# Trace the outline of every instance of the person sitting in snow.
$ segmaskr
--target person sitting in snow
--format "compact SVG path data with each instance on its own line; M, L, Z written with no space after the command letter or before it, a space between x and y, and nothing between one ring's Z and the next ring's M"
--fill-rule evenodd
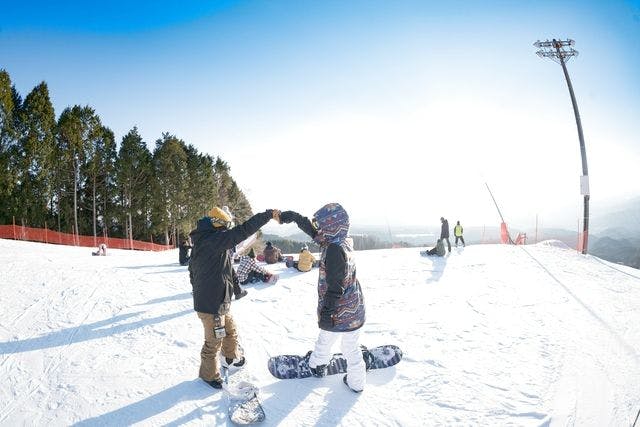
M446 252L443 240L442 239L438 239L435 247L431 249L426 252L427 255L433 255L444 256Z
M229 254L230 249L256 232L271 219L279 220L280 210L270 210L255 215L242 224L231 228L232 218L220 208L214 207L207 216L198 221L196 229L189 234L193 243L192 255L189 264L190 281L192 285L194 308L203 326L205 339L200 353L201 359L199 373L199 377L212 387L218 389L222 388L222 381L220 373L220 365L239 368L245 364L245 358L238 344L238 335L235 321L230 311L231 297L233 290L235 272ZM219 351L222 356L219 364L218 357Z
M98 247L96 252L92 252L92 256L106 256L106 253L107 247L105 243L101 243Z
M281 214L281 222L286 223L295 222L301 230L310 236L320 245L321 253L319 268L317 314L320 331L313 351L308 353L308 363L314 376L321 377L326 374L326 367L332 356L331 346L340 338L342 351L347 361L347 372L342 381L353 391L358 393L362 391L365 385L366 369L359 343L360 331L365 322L365 307L362 289L356 275L356 268L352 240L347 237L350 224L348 214L339 203L329 203L317 211L311 220L293 211L286 211Z
M264 257L264 261L268 264L272 264L283 261L284 259L281 252L279 248L273 246L271 242L267 242L263 252Z
M294 261L289 265L295 268L301 272L306 272L310 271L313 267L317 266L315 257L309 252L307 244L301 250L298 261Z
M265 282L274 282L274 275L256 263L255 258L256 257L254 249L252 247L248 254L240 258L240 263L238 267L237 273L240 284L245 285L260 281Z

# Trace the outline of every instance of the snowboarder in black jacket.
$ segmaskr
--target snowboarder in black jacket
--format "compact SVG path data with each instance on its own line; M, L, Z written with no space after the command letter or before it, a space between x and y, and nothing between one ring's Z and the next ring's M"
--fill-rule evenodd
M184 239L180 245L179 248L179 261L180 265L184 266L188 265L190 258L189 251L192 247L189 243L188 239Z
M451 246L449 238L449 227L448 220L443 217L440 218L442 224L441 229L441 234L440 239L447 242L448 250L449 254L451 251Z
M233 293L235 272L228 251L253 234L271 219L279 220L280 210L269 210L255 215L244 223L231 228L232 218L220 208L215 207L209 212L209 216L200 219L195 230L189 234L193 243L192 255L189 264L190 279L193 290L194 309L202 322L205 334L205 341L201 351L201 361L199 375L205 382L215 388L221 388L222 384L218 362L218 351L223 355L222 365L240 367L246 362L237 343L238 336L235 323L230 311L231 296Z

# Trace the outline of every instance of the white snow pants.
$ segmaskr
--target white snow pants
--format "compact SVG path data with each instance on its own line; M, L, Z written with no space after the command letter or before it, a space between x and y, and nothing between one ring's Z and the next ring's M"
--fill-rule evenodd
M340 338L342 339L341 346L341 350L347 361L347 381L350 388L358 391L363 390L366 380L366 368L359 345L360 328L356 330L348 332L332 332L321 330L317 339L314 350L309 359L309 365L314 368L320 365L327 365L331 359L333 344Z

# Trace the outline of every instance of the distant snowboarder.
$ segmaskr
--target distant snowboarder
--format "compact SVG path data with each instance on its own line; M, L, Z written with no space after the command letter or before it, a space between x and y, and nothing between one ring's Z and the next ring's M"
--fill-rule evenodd
M463 228L460 224L460 221L457 221L456 225L454 227L455 245L457 248L459 239L462 243L463 247L465 247L465 242L463 236Z
M106 256L107 247L105 243L101 243L98 247L96 252L92 252L92 256Z
M267 242L265 247L263 251L264 261L268 264L274 264L278 262L284 261L284 259L280 249L274 246L273 246L271 242Z
M189 239L184 239L180 245L179 248L179 262L181 266L185 266L188 265L190 257L190 251L192 247L192 246L189 241Z
M441 232L440 239L445 240L446 240L448 247L448 251L450 254L451 250L451 245L449 239L450 234L449 231L449 227L448 220L443 217L440 218L442 224L441 228Z
M317 377L323 377L326 373L326 369L332 357L331 347L340 337L342 350L347 363L347 373L342 380L353 391L359 394L364 388L366 376L366 368L359 345L360 330L365 321L365 309L363 293L356 275L356 268L351 239L347 237L350 224L348 214L339 203L329 203L315 213L312 221L293 211L286 211L281 214L281 222L286 223L295 222L301 230L310 236L320 245L321 253L319 268L317 312L320 331L314 350L309 356L307 361L312 374Z
M444 256L446 252L445 253L445 249L444 244L442 239L438 239L435 247L429 250L425 251L421 251L421 255L426 256L436 255L440 256Z
M240 284L245 285L261 281L267 283L274 283L278 278L271 278L275 274L270 272L255 262L255 252L253 248L251 248L248 254L241 257L237 272L238 277Z

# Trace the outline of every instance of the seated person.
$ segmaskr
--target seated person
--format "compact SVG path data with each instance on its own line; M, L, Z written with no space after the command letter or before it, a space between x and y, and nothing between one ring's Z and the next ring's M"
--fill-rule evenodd
M316 266L316 260L314 256L309 252L307 245L305 245L302 249L299 256L299 260L293 262L293 266L297 269L302 272L309 272L312 268Z
M92 255L95 256L106 256L106 251L107 247L105 243L101 243L98 247L96 252L92 252Z
M241 257L237 272L238 279L241 285L245 285L250 283L254 283L259 281L266 282L272 281L273 274L257 264L255 260L255 253L252 247L247 255Z
M272 264L283 261L284 259L279 248L273 246L271 242L267 242L264 250L263 251L264 259L267 264Z
M179 248L179 261L180 265L185 266L189 264L190 256L190 250L192 247L188 239L184 239L180 245Z
M444 256L446 252L445 253L445 248L444 243L442 239L438 239L435 247L427 251L427 255L433 255Z

